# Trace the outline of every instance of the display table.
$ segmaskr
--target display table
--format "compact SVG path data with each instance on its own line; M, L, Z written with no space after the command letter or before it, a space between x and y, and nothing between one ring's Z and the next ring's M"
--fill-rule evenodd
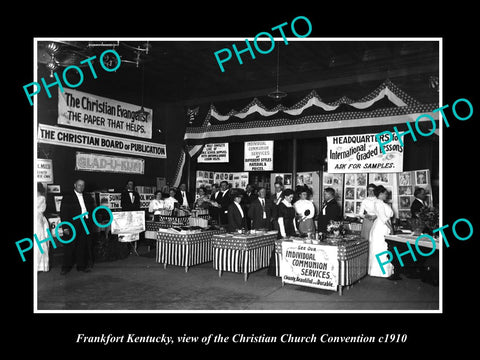
M358 235L357 236L334 242L322 242L318 245L312 244L304 244L287 240L281 240L277 241L276 248L277 265L276 274L282 277L282 286L286 283L338 291L341 297L344 285L348 287L366 275L368 270L368 261L369 245L368 240L361 239ZM285 253L288 257L284 258Z
M403 243L409 242L411 246L415 246L416 239L422 235L417 236L408 234L396 234L394 235L385 235L385 239L388 240ZM433 244L431 240L429 238L425 237L421 237L417 243L418 245L419 246L432 249L433 248ZM435 248L438 252L439 248L439 242L438 238L436 239L435 240Z
M166 232L169 230L163 230L159 229L157 232L156 255L156 263L163 263L165 268L169 265L184 266L187 273L190 266L196 265L212 261L212 237L216 234L224 233L224 230L210 230L187 234Z
M252 235L230 234L215 235L212 242L213 250L213 268L218 271L220 278L223 271L235 272L244 274L244 280L247 281L249 272L250 273L269 266L270 258L275 246L275 241L277 237L277 231L270 231L265 233Z

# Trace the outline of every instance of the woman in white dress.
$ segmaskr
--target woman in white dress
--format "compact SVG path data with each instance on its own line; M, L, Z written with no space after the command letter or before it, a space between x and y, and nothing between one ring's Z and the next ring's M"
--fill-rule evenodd
M162 191L158 190L154 193L155 197L155 198L151 200L151 201L149 205L149 213L153 213L154 217L154 219L156 218L158 219L157 215L160 215L160 210L161 210L165 208L165 204L163 199L162 198Z
M377 199L375 201L374 206L376 217L369 234L369 256L368 273L370 276L383 277L390 277L393 273L393 265L390 263L383 265L383 271L377 259L376 255L388 250L388 247L384 237L392 232L391 218L394 214L392 208L385 202L388 196L387 189L381 185L380 185L375 188L374 193ZM387 262L387 255L383 254L380 258L380 262L385 263Z
M375 184L369 184L367 190L369 195L361 203L358 216L363 219L361 231L361 238L368 240L371 228L376 218L375 207L375 203L377 199L374 193L376 186Z
M46 208L46 199L44 195L44 188L41 183L37 183L37 217L36 230L35 234L37 235L38 239L44 239L49 237L47 230L49 226L48 220L44 217L44 212ZM36 265L37 271L49 272L49 242L42 242L41 246L43 253L42 255L39 247L34 243L34 260Z

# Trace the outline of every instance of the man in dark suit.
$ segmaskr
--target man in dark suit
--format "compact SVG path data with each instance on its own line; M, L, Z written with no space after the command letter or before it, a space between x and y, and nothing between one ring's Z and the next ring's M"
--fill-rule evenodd
M410 210L411 210L411 217L413 218L417 218L420 211L425 205L426 207L425 201L427 196L426 193L425 189L421 188L416 188L414 192L415 199L412 203Z
M176 193L175 197L180 205L182 206L182 205L188 208L192 208L194 201L193 197L187 190L186 184L182 183L179 187L178 191Z
M250 228L251 219L249 215L249 209L251 205L252 201L253 201L257 198L257 194L255 192L253 185L249 184L246 185L245 191L243 195L241 204L246 211L247 215L247 229L251 229Z
M227 215L228 221L227 232L234 232L240 229L246 229L246 211L241 204L242 196L241 192L237 192L233 197L233 201L228 207L228 213Z
M273 209L273 205L272 201L266 198L266 189L262 187L258 191L258 197L252 201L248 210L248 217L252 222L251 229L264 229L271 230L272 226Z
M71 223L75 229L75 237L71 242L64 244L64 253L61 274L64 275L68 273L76 263L78 271L90 272L93 262L92 239L93 227L92 212L94 209L94 201L92 197L88 195L84 195L85 184L84 180L79 179L75 181L73 191L64 194L61 202L60 213L61 220ZM63 235L62 239L65 241L72 239L73 231L69 225L63 223L62 227L63 231ZM88 214L76 219L72 219L88 212ZM88 235L83 223L83 221L88 230Z
M318 227L319 231L325 233L327 230L327 225L331 220L336 221L340 221L342 218L341 211L340 207L335 199L335 190L332 188L324 188L324 203L318 217Z
M228 208L231 203L232 203L231 192L227 181L222 181L220 184L220 190L217 195L216 200L220 206L220 212L219 216L221 225L227 225L228 221Z
M134 182L132 180L128 180L130 181L127 181L125 190L121 193L121 203L122 211L136 211L140 210L140 196L138 192L134 190L135 186Z
M273 227L275 230L279 230L278 222L277 219L278 217L277 212L277 208L280 203L283 199L283 185L282 183L278 181L274 183L274 188L275 192L272 196L273 208L273 215L272 213L273 221Z

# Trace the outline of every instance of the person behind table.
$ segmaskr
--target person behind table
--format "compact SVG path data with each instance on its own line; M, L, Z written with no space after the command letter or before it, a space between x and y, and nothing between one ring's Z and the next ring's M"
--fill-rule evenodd
M216 198L217 202L219 205L219 209L220 215L219 213L220 224L223 225L227 225L228 221L228 208L231 203L232 203L231 192L229 188L229 185L227 181L222 181L220 184L220 189L219 193Z
M284 187L282 182L278 181L274 183L274 193L271 198L273 203L273 226L274 230L279 230L278 225L278 206L283 199L283 191Z
M324 234L327 230L327 226L330 221L338 221L342 220L341 209L337 202L335 198L335 189L328 187L324 189L324 202L321 210L318 217L318 230Z
M187 187L185 183L180 184L180 185L175 197L180 205L186 208L190 208L194 201L190 193L187 191Z
M169 193L169 197L164 200L164 205L165 209L169 210L173 210L175 206L176 202L178 205L178 201L175 196L176 195L176 191L174 188L170 188Z
M160 210L163 210L165 207L165 203L163 199L162 200L163 195L161 190L157 190L154 194L154 198L150 202L148 212L154 215L154 219L155 221L159 221Z
M361 237L368 240L369 238L370 230L376 217L374 204L375 204L376 197L374 193L376 186L375 184L369 184L367 190L367 196L361 203L359 211L358 216L363 219L361 231Z
M227 232L234 232L239 230L246 229L246 212L245 208L241 204L242 198L243 196L241 192L237 190L232 197L233 201L228 207L228 211L227 215L228 221Z
M197 198L194 203L194 209L205 209L209 207L210 199L208 195L206 194L205 189L204 187L200 187L198 190Z
M170 188L169 185L164 185L162 188L161 193L162 191L162 198L164 199L169 197L169 192Z
M219 185L215 183L216 184L212 184L211 192L210 196L210 200L209 215L211 216L212 220L219 224L220 206L217 197L221 195L220 191L219 190Z
M136 211L140 210L140 197L139 193L135 189L135 183L131 180L127 180L125 188L123 192L122 190L121 197L121 203L122 211Z
M294 193L292 189L287 189L283 191L283 198L279 204L277 208L277 228L279 229L278 238L284 238L295 236L298 232L295 220L295 210L292 204ZM269 267L267 273L267 274L272 276L276 276L276 268L277 266L275 254L275 250L273 250L271 254Z
M35 234L37 235L38 239L45 239L49 236L46 229L49 229L49 225L48 220L44 217L44 212L46 209L46 205L45 190L43 185L39 182L37 185L37 221ZM35 250L34 255L35 264L37 271L42 272L49 272L49 242L47 241L41 244L41 251L38 246L34 246Z
M424 188L417 187L414 192L414 195L415 199L412 203L411 208L410 206L411 216L413 218L418 218L418 214L423 207L427 206L425 202L427 196L426 192Z
M388 246L385 240L385 235L393 233L392 228L391 219L394 214L392 209L388 203L386 202L388 198L388 191L384 186L380 185L375 188L374 193L376 197L374 204L376 218L371 228L369 235L369 249L368 272L369 276L382 277L386 277L392 280L399 279L394 274L394 268L392 263L384 264L388 262L386 252L381 256L378 262L376 255L384 252L388 251ZM379 264L380 262L384 263L383 268L386 273L382 273L382 269Z
M251 229L259 230L260 229L271 230L272 226L273 206L271 199L266 199L266 190L263 186L258 189L258 197L252 201L248 210L248 215L247 219L251 219Z
M280 234L282 238L293 236L298 232L295 220L295 210L292 203L294 195L293 190L289 189L283 190L283 200L279 204L277 210L277 214L278 216L277 221L279 226Z
M60 218L65 221L69 221L80 214L89 213L81 218L85 221L74 221L70 223L75 227L75 238L70 242L63 245L64 249L63 263L61 270L61 275L66 275L76 263L77 271L90 272L93 263L92 244L93 222L91 213L94 209L93 197L84 195L85 181L81 179L77 179L74 183L73 190L65 193L62 198L60 210ZM69 225L62 225L63 231L63 240L68 242L73 236L72 231ZM84 226L87 227L89 234L85 231Z
M298 220L298 229L301 234L314 233L315 231L315 225L313 220L315 213L315 209L312 201L308 200L308 191L306 187L301 187L298 192L299 199L294 203L295 212L296 212Z

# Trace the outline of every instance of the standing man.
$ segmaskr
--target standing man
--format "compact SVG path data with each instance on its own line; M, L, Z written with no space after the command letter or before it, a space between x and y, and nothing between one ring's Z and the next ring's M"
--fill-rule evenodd
M324 233L326 232L328 223L332 220L335 221L341 221L341 208L337 203L335 199L335 190L329 187L324 189L324 203L320 212L318 219L318 225L319 231Z
M126 184L126 188L121 194L121 203L122 211L137 211L141 210L140 207L140 197L139 193L135 190L135 186L134 181L128 180ZM135 241L135 245L133 247L131 244L128 246L131 246L130 253L134 252L138 256L136 249L137 241ZM139 240L144 240L144 232L139 233Z
M228 220L228 224L227 228L229 232L234 232L238 230L246 229L246 212L244 208L241 204L242 199L242 195L240 192L236 192L233 196L233 201L228 207L228 212L227 216Z
M62 220L70 222L75 227L75 238L70 242L64 245L64 253L61 274L66 275L76 263L78 271L90 272L93 264L92 239L93 226L92 213L94 209L94 201L92 197L88 196L84 196L85 182L81 179L77 179L74 184L74 190L63 195L60 210L60 216ZM70 226L63 225L63 240L71 239L73 236ZM81 219L73 220L75 217L88 212L88 214L82 217L88 230L88 234L82 223Z
M187 208L191 208L193 204L194 201L191 195L187 190L186 183L181 183L175 197L180 205L181 206L183 206Z
M278 181L274 183L275 194L274 192L272 199L273 203L273 226L274 230L279 230L278 220L277 222L278 217L277 210L278 206L283 199L283 184Z
M228 182L223 180L220 184L220 190L217 195L216 200L220 206L220 215L219 213L220 220L220 224L223 225L227 225L228 221L228 208L232 201L230 194L230 190L228 186Z
M425 201L427 196L426 193L425 189L419 187L415 189L414 194L415 199L412 203L410 210L411 210L411 217L413 218L417 218L419 213L422 208L426 206Z
M256 230L261 229L271 230L272 226L273 208L273 204L271 200L266 200L266 189L262 187L258 189L258 197L252 201L248 210L248 218L252 220L251 228Z
M121 194L121 203L122 211L136 211L140 210L140 196L138 192L134 190L135 186L134 182L132 180L128 180L126 184L126 188L125 189Z

